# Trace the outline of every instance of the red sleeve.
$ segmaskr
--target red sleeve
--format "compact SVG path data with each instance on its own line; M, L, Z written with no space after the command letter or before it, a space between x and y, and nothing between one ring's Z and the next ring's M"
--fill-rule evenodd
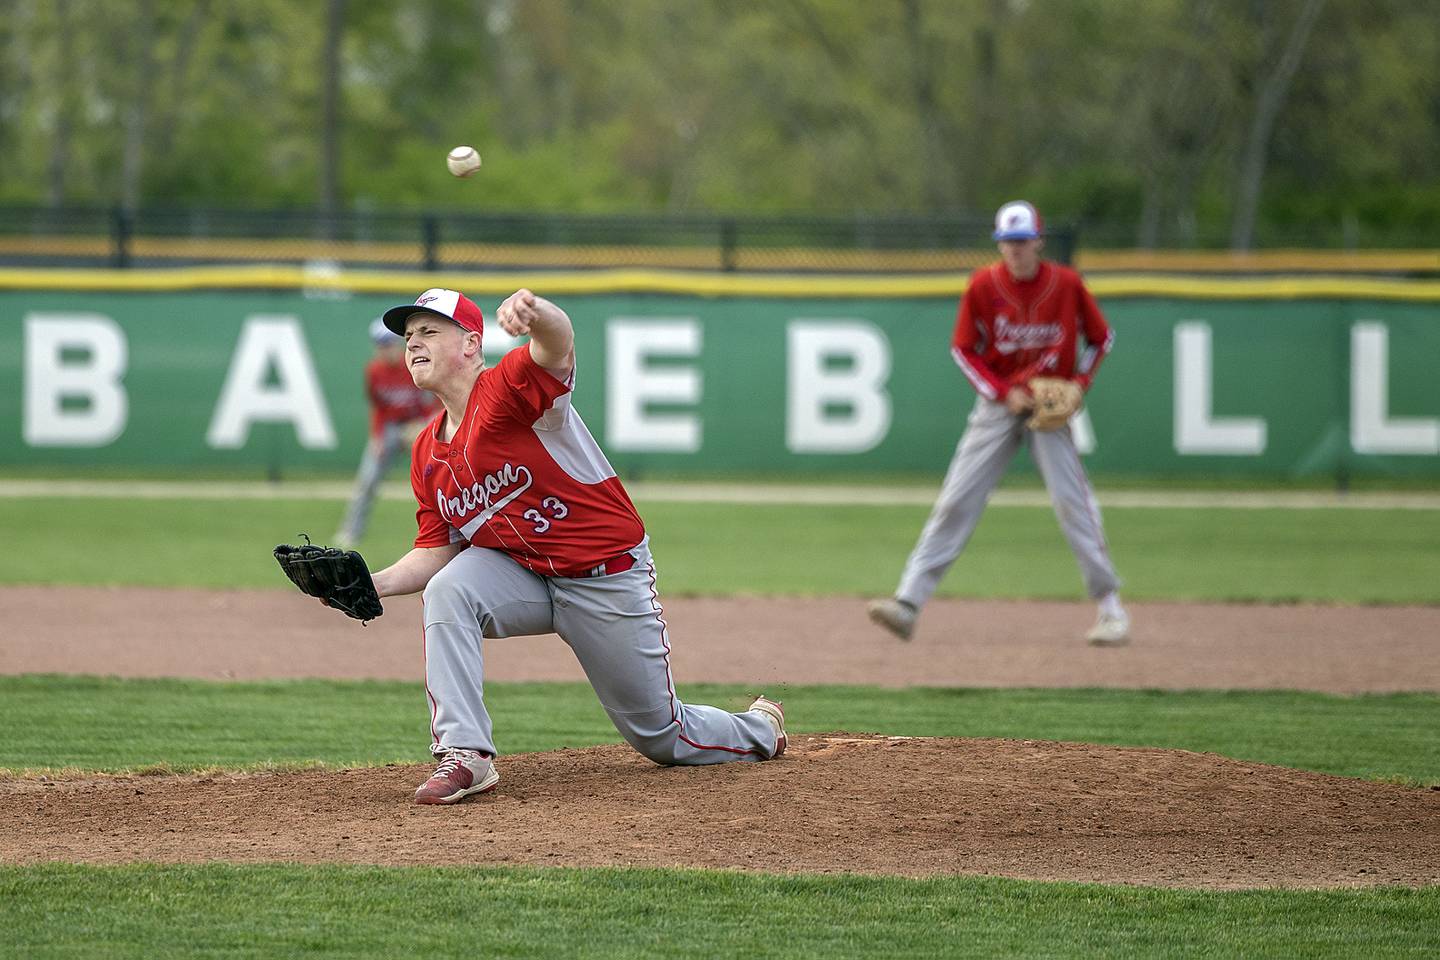
M371 362L366 365L365 372L365 380L366 394L369 401L372 405L378 405L380 402L378 379L377 374L378 372L376 363Z
M1074 379L1087 391L1090 387L1099 365L1112 347L1114 338L1113 329L1109 326L1093 296L1077 274L1078 304L1080 327L1086 341L1086 348L1077 360Z
M512 414L525 423L533 423L555 405L556 401L570 392L573 384L573 371L570 380L561 381L534 361L527 345L510 350L501 360L495 370L503 387L506 405Z
M434 501L435 491L425 489L422 466L430 460L429 426L420 432L412 446L411 463L411 475L412 491L418 504L416 513L417 533L414 543L415 547L436 547L452 543L452 529L440 515Z
M988 320L983 307L982 289L988 286L988 271L976 270L960 302L956 326L952 340L952 356L979 394L991 400L1003 400L1008 388L1006 381L995 373L982 358L988 344Z

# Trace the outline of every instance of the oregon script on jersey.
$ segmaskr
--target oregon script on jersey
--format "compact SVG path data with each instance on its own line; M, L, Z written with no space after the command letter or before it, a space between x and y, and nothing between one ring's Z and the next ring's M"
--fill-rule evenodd
M510 350L497 366L481 372L471 392L463 418L449 443L440 439L443 412L417 437L412 453L411 483L418 503L416 547L431 547L464 540L476 546L502 550L531 571L546 576L575 576L636 546L644 537L644 525L617 476L571 403L574 378L563 382L535 363L528 348Z
M989 400L1003 400L1010 388L1023 385L1034 376L1071 378L1087 390L1097 367L1112 345L1113 335L1096 302L1074 270L1045 261L1033 279L1018 282L1001 262L975 272L961 301L952 346L954 358L978 392ZM1077 356L1078 339L1082 334L1087 345L1083 354Z

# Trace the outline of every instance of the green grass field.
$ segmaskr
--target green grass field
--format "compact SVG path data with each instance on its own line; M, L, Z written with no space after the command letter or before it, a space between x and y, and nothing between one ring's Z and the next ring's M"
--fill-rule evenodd
M1420 957L1440 949L1440 886L1418 890L1201 892L970 878L785 877L702 871L243 866L0 867L0 901L16 956L395 956L419 941L434 942L443 957L448 946L484 942L484 955L523 957L584 956L926 957L931 956ZM1294 692L1163 692L1083 690L969 690L802 687L784 691L796 706L794 732L864 728L898 734L1056 739L1208 751L1249 760L1420 785L1440 782L1440 696L1425 694L1346 697ZM250 683L0 676L0 766L11 771L51 769L151 772L422 761L426 738L418 684L305 681ZM615 742L613 730L584 684L495 684L488 696L505 749L516 752ZM745 698L740 688L692 684L682 693L737 709Z
M976 878L920 880L855 877L772 876L699 871L216 866L85 868L59 865L25 869L0 867L0 904L8 904L5 938L17 957L387 957L638 958L1063 957L1428 957L1440 948L1440 890L1197 892Z
M690 871L266 866L92 866L0 866L0 956L72 957L465 956L723 957L1062 956L1213 957L1427 957L1440 954L1440 886L1416 890L1200 892L969 878L904 879ZM1440 694L1345 696L1275 691L972 690L797 687L784 690L797 733L843 729L914 735L1010 737L1180 748L1421 788L1440 782ZM0 678L0 769L151 772L421 761L428 741L418 683L306 681L244 683L36 676ZM1408 511L1124 509L1107 512L1107 528L1130 598L1440 604L1440 513ZM1 499L0 582L286 588L268 553L303 530L324 543L342 507L332 502L101 500ZM926 509L643 504L667 593L885 594L891 589ZM1080 598L1079 576L1048 509L993 507L941 591L955 596ZM576 684L496 684L487 688L502 751L517 752L614 742L615 734L587 687ZM363 552L377 565L407 548L414 525L409 508L382 502ZM746 692L736 687L695 684L681 687L682 695L737 708Z
M1417 693L1352 696L1286 691L994 690L804 686L783 688L794 733L843 731L922 736L1025 738L1184 749L1340 775L1419 784L1440 784L1440 694ZM75 769L89 771L244 769L256 765L364 765L428 760L424 695L420 683L316 680L237 683L187 680L44 676L0 677L0 770ZM621 742L588 686L582 683L492 683L485 689L501 752L518 753ZM740 710L752 697L738 685L681 684L681 696Z
M1112 509L1106 516L1107 534L1129 598L1277 602L1440 603L1440 511L1253 510L1149 509ZM269 553L276 543L297 541L302 530L323 544L336 527L343 505L335 501L132 501L108 499L58 501L0 498L0 529L7 530L8 548L0 557L0 583L44 583L286 588ZM642 503L665 594L888 595L928 511L922 507L745 506L718 504ZM1046 508L994 507L987 511L969 549L942 584L941 594L968 597L1081 598L1079 574L1052 514ZM413 509L394 501L381 503L361 552L378 568L408 549L414 534Z

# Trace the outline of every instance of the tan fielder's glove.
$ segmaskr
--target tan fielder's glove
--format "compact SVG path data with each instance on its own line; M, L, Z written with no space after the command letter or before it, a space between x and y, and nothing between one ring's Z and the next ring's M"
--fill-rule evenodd
M1068 379L1047 377L1037 377L1029 380L1027 386L1034 399L1033 413L1025 424L1029 429L1037 431L1054 431L1065 425L1083 403L1083 392L1078 384Z

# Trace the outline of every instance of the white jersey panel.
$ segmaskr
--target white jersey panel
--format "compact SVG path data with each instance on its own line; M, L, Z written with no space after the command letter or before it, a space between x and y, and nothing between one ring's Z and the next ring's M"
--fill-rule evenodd
M596 484L616 476L615 472L580 416L569 404L570 395L566 394L535 425L537 437L556 464L570 476L581 483ZM541 423L553 416L563 403L566 413L558 427L544 428Z
M576 379L573 368L570 376L563 381L568 390L565 394L557 397L550 408L546 410L532 426L538 431L543 439L545 432L561 430L569 421L572 411L571 403Z

